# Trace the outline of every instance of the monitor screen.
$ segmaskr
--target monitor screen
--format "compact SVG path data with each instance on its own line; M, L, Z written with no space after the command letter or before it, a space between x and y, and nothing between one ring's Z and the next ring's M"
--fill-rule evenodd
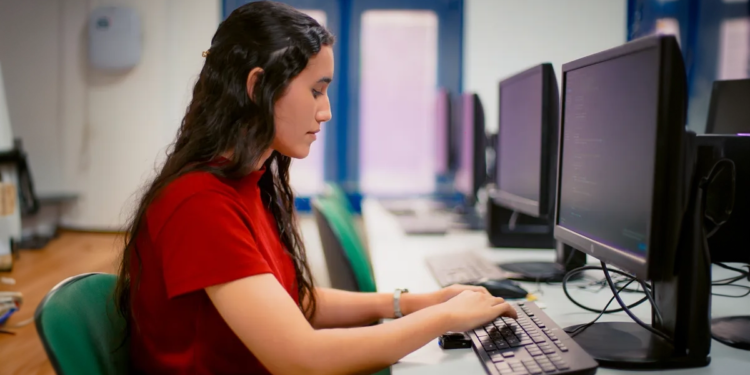
M461 96L460 136L461 144L459 154L458 168L455 177L455 187L458 192L468 196L473 194L473 186L474 178L473 174L474 160L474 103L473 94L465 93Z
M512 81L502 85L500 90L499 131L497 150L499 161L496 172L498 188L502 191L539 203L540 193L542 153L542 122L543 76L541 68L536 73Z
M650 237L652 201L654 177L659 85L659 56L657 48L651 48L566 72L564 89L562 143L559 201L558 225L593 240L640 258L646 258Z

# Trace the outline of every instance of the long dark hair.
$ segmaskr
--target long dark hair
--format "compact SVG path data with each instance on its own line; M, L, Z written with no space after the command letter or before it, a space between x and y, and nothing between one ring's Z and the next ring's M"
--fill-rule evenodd
M238 8L220 24L212 40L210 49L204 53L205 63L193 90L192 100L188 107L175 141L168 152L162 169L144 191L130 222L124 240L124 246L115 293L115 302L120 313L131 323L131 279L137 289L141 268L137 238L145 223L148 208L166 186L180 176L197 171L205 171L224 178L237 179L242 178L255 169L263 156L270 148L275 135L274 104L284 93L291 80L303 71L311 57L334 42L333 36L312 18L284 4L263 1L250 3ZM266 170L259 182L263 203L273 213L281 241L294 263L301 309L308 320L313 318L316 307L313 281L297 225L294 209L294 196L289 183L290 157L274 151L264 164ZM251 99L247 91L246 84L249 73L258 66L263 69L254 86ZM210 163L227 152L231 155L226 163ZM136 275L131 274L131 261L134 254L138 261Z

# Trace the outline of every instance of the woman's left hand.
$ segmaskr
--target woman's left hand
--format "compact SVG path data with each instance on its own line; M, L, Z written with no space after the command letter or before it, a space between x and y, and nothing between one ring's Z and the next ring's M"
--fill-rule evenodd
M483 293L490 295L486 288L479 286L463 285L457 284L449 286L441 289L441 290L434 292L436 295L436 304L439 303L445 302L464 291L467 290Z
M490 294L485 287L466 285L455 284L430 293L407 293L402 295L402 310L405 315L435 305L445 302L458 295L465 290L469 290L482 293Z

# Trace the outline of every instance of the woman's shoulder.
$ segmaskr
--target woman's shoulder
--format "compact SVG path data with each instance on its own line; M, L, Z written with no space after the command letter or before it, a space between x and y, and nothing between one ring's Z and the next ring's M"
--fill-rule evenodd
M176 179L168 184L157 196L150 206L147 215L158 222L168 217L180 207L189 202L194 202L197 204L204 205L208 202L212 201L233 202L239 202L240 198L235 190L223 179L208 172L191 172Z
M189 173L179 177L167 185L161 194L159 194L161 199L169 198L176 199L186 199L193 195L201 193L210 193L233 196L236 192L226 180L209 172L198 171Z

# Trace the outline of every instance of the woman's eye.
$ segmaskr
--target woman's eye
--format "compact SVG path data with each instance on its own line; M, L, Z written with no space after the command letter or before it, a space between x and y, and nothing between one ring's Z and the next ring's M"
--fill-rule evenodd
M322 96L322 92L321 92L317 90L313 89L312 91L314 99L315 98L316 98L320 96L321 94Z

